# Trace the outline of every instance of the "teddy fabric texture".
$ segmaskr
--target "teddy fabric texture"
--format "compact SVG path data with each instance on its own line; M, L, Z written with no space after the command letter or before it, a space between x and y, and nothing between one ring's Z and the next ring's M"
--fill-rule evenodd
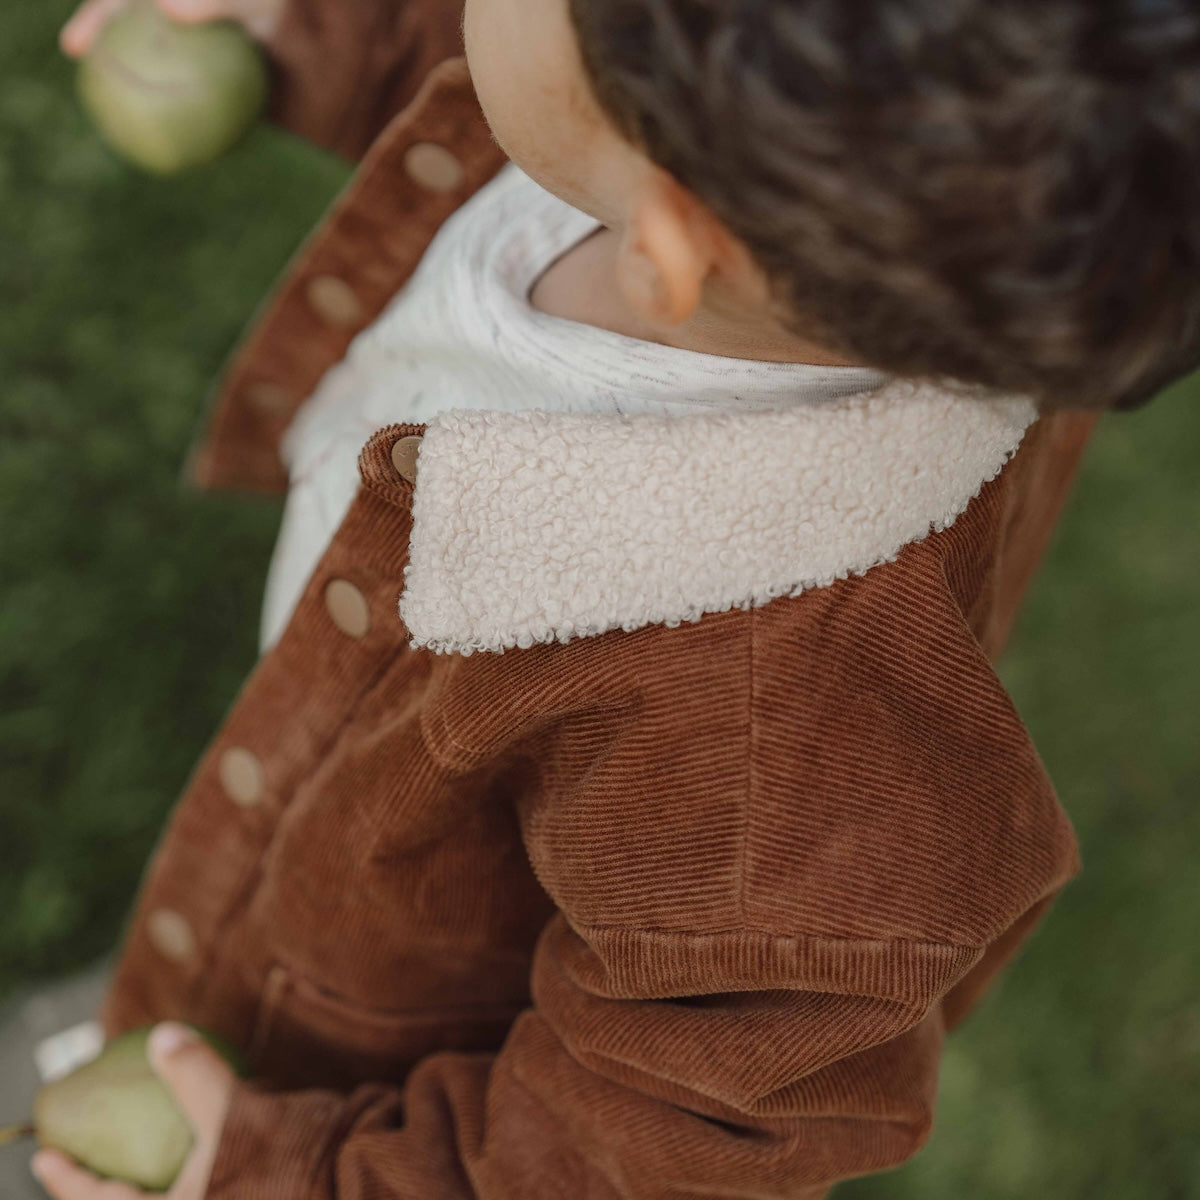
M732 359L649 342L541 313L529 301L530 288L551 264L598 229L596 221L543 189L512 163L445 222L414 275L375 322L362 332L297 413L280 446L291 480L286 507L267 582L260 645L266 651L280 636L310 573L344 517L358 485L357 457L366 436L391 423L419 423L448 410L581 412L688 416L716 409L792 408L880 387L887 377L874 370Z
M650 414L448 413L426 427L420 450L421 485L414 499L414 524L400 612L417 645L448 652L495 651L660 623L670 625L803 592L891 560L906 544L949 525L1015 452L1036 411L1024 398L984 396L901 383L838 399L798 396L788 410L663 417Z
M698 1200L715 1196L817 1200L838 1180L904 1162L929 1136L944 1035L964 1018L1080 866L1075 838L1036 750L993 668L1053 528L1096 417L1068 412L1038 419L1026 401L904 386L789 408L698 413L444 412L363 435L356 491L277 641L258 663L188 784L147 873L103 1014L111 1034L170 1016L213 1028L246 1052L254 1077L238 1083L210 1183L209 1200L608 1200ZM287 486L280 442L305 399L411 277L442 224L502 167L460 60L425 71L454 22L437 0L291 0L274 49L280 118L343 152L366 152L354 179L292 263L232 358L188 467L195 482L270 491Z

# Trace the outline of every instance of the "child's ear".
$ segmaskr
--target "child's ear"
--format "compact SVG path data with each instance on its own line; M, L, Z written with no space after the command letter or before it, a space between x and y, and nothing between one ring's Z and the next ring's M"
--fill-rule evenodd
M636 194L621 240L616 262L617 282L626 303L642 318L654 325L674 327L688 321L699 308L706 279L721 265L726 249L721 239L727 236L711 214L690 193L665 172L653 168Z

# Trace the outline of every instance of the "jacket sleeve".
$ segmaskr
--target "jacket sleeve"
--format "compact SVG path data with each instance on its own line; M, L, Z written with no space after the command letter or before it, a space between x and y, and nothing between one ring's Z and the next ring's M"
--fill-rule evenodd
M737 932L689 937L613 931L580 934L561 916L546 930L535 971L536 1007L521 1016L498 1055L434 1054L414 1070L404 1091L364 1086L347 1098L324 1092L278 1094L243 1084L229 1114L226 1137L209 1193L211 1200L364 1200L371 1196L410 1200L558 1200L572 1196L633 1200L766 1197L817 1200L837 1181L899 1165L920 1149L930 1132L944 1028L936 998L969 968L974 955L949 946L868 945ZM879 987L884 978L908 985Z
M817 1200L838 1180L898 1165L920 1149L930 1131L943 1037L1016 948L1079 865L1074 837L1024 728L976 643L932 611L903 636L860 598L874 585L846 583L810 601L807 633L788 621L789 602L729 618L732 633L709 677L700 654L672 694L639 691L636 720L554 800L526 811L526 841L535 870L559 908L539 939L533 962L531 1001L496 1054L441 1052L420 1061L402 1089L367 1085L350 1094L273 1092L253 1083L239 1086L214 1173L210 1200L434 1200L690 1200L744 1197ZM702 638L679 629L662 637ZM633 638L644 659L655 650Z
M461 54L461 0L287 0L280 25L266 47L273 73L271 118L293 132L348 159L358 161L384 126L416 93L428 72L442 60Z

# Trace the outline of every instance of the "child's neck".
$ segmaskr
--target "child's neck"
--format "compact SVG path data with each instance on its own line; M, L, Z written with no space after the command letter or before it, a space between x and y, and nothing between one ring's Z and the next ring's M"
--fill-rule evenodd
M714 355L749 360L831 366L860 366L788 331L767 317L760 321L743 314L740 319L708 292L694 316L681 325L669 328L651 325L627 306L616 284L615 260L619 241L617 233L603 227L555 261L532 287L529 298L535 308L550 315L601 328L641 340Z

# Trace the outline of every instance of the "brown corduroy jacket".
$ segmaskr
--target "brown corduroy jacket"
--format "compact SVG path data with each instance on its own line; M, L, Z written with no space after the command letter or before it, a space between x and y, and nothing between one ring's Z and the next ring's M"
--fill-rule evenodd
M993 668L1064 501L1094 419L1077 413L1039 419L1025 401L890 385L878 393L781 413L705 414L683 420L469 412L375 432L360 457L361 489L279 643L261 660L191 781L148 872L104 1016L110 1033L171 1016L214 1028L247 1051L255 1079L238 1086L210 1189L211 1200L681 1200L823 1196L834 1181L901 1163L928 1137L943 1036L972 1006L1078 867L1076 841L1034 747ZM408 277L441 222L502 165L456 60L457 12L435 2L292 0L275 44L277 117L296 131L362 162L350 186L292 264L231 363L189 467L200 486L283 489L277 442L299 404Z

